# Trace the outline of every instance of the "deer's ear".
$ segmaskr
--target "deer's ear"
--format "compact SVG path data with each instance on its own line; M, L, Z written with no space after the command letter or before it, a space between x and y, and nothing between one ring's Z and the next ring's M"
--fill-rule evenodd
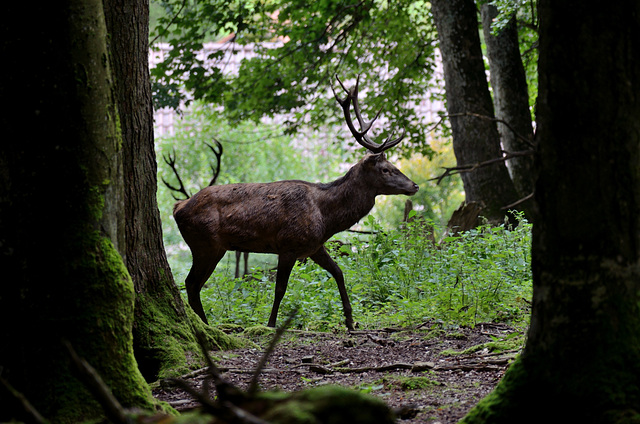
M364 163L369 164L374 164L382 161L386 159L385 158L384 152L380 153L374 153L376 154L371 153L367 154L364 159Z

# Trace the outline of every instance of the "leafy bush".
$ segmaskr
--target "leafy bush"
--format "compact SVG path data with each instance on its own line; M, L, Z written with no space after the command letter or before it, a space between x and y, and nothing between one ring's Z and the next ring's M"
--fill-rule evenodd
M374 234L370 236L352 235L331 254L343 270L356 320L364 327L375 327L395 325L414 325L429 321L437 321L449 325L474 325L479 322L500 321L518 325L526 323L531 292L530 249L530 224L522 219L516 228L483 226L458 236L445 238L440 244L435 244L424 235L430 227L428 222L417 220L393 231L383 231L380 225L372 216L365 218L365 224ZM212 322L228 322L246 325L266 323L270 312L274 288L274 271L258 270L251 278L236 280L223 271L216 273L201 295ZM343 328L342 307L335 282L326 272L309 260L297 264L292 273L287 291L278 316L283 318L296 307L299 311L293 325L298 328L314 329Z

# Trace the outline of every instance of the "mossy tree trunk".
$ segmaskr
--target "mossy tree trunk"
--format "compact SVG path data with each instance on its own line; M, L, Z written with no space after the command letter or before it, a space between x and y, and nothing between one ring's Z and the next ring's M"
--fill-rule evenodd
M74 422L101 417L104 413L82 381L75 376L63 342L68 341L96 370L124 406L153 409L154 401L134 359L132 344L134 301L133 284L118 250L122 248L122 201L123 197L122 146L114 97L102 2L93 0L69 0L62 2L10 2L5 5L0 52L3 62L0 78L0 96L5 106L1 115L3 141L0 146L0 255L4 277L0 293L0 320L2 339L0 343L0 421L15 419L33 421L7 387L23 394L44 417L54 422Z
M501 157L500 138L494 117L494 111L486 77L478 30L477 9L474 0L433 0L430 5L438 32L440 50L442 54L447 102L446 106L451 124L454 151L458 166L471 165ZM500 162L491 166L481 167L472 172L461 174L467 202L477 202L483 205L482 215L493 223L503 223L506 211L501 208L518 200L519 198L505 164Z
M219 332L205 326L194 314L188 315L170 269L164 249L160 216L156 198L157 182L157 167L154 147L153 116L148 60L149 7L148 0L105 0L105 11L116 84L115 90L123 139L124 189L124 207L123 212L125 225L121 252L133 281L135 290L134 351L141 371L147 381L186 372L190 366L199 366L199 351L194 334L194 328L198 327L220 346L225 347L232 341Z
M539 210L533 230L532 262L534 282L532 319L525 350L493 393L480 403L466 418L467 423L556 422L607 423L640 421L640 60L640 3L628 0L609 3L606 8L585 7L580 1L543 0L538 4L541 25L539 70L540 82L537 110L540 173L536 186L536 200Z

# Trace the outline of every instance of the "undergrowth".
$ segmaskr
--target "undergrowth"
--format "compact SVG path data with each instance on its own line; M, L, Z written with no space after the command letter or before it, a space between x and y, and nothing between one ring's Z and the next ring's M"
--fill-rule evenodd
M385 326L407 326L436 321L448 326L473 326L480 322L503 322L518 326L526 326L532 287L530 265L531 225L523 218L515 228L483 226L459 235L446 237L436 244L427 235L434 226L423 220L415 220L396 230L384 230L371 215L363 223L371 235L351 234L339 242L329 242L332 256L343 270L356 322L363 328L377 328ZM202 291L202 301L211 323L231 323L246 326L267 323L273 299L275 270L267 268L254 268L250 277L235 279L228 270L219 267ZM298 313L293 323L294 328L321 330L344 328L342 308L336 284L331 276L309 260L298 263L292 272L287 291L279 312L279 322L297 307Z

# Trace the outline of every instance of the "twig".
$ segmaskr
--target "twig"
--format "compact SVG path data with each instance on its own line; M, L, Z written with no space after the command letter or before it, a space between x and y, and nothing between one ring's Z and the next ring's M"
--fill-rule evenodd
M29 417L29 420L37 424L44 424L48 422L35 408L23 394L18 391L6 380L0 376L0 384L6 388L9 393L11 393L22 406L22 407Z
M465 117L463 116L473 117L481 119L488 120L499 123L501 123L507 127L516 137L516 138L524 143L533 149L535 147L533 143L527 138L516 132L514 128L510 124L510 123L502 119L470 112L463 112L461 113L447 114L448 117Z
M180 379L168 378L166 381L177 386L189 394L192 398L200 403L207 412L212 413L219 414L220 410L219 406L212 401L208 395L195 389L195 388L188 383Z
M210 377L214 384L218 393L218 401L212 400L208 392L208 378L204 383L202 391L198 391L192 386L183 380L179 379L166 379L171 383L177 385L188 393L203 406L203 408L213 415L222 419L223 421L236 424L268 424L267 422L257 417L239 406L250 400L249 396L223 378L219 368L213 362L207 350L206 336L201 332L196 331L196 336L209 371Z
M333 372L337 372L345 374L350 373L361 373L373 371L376 372L382 372L391 371L399 369L405 369L410 370L413 372L419 372L436 368L435 364L431 362L418 362L414 363L396 363L379 366L352 367L326 366L319 364L309 364L309 370L321 374L332 374Z
M248 389L248 395L252 396L256 393L258 386L258 381L260 374L265 366L269 357L273 352L279 340L297 313L297 309L294 309L289 315L286 320L281 326L277 328L271 341L262 356L256 368Z
M173 16L171 20L165 27L162 31L158 33L158 34L149 44L149 46L152 46L158 38L165 35L168 31L169 28L175 21L186 5L187 1L188 0L183 0L183 1L177 13Z
M530 194L520 199L515 202L505 206L500 209L504 210L511 209L516 206L527 201L528 200L532 199L534 197L534 193L530 193Z
M464 173L472 172L480 168L509 160L518 157L528 156L534 154L534 150L523 150L525 151L509 152L503 152L504 156L487 160L473 164L462 165L454 167L445 167L445 172L439 176L431 179L428 181L432 181L436 180L438 185L446 176Z
M247 399L247 395L224 378L220 370L214 363L208 353L206 343L206 336L201 332L196 330L195 334L198 341L209 372L210 378L206 378L206 384L204 385L205 395L208 399L208 386L209 380L212 380L219 397L223 401L230 401L235 403L239 403Z
M106 416L111 422L119 424L128 424L132 422L128 416L124 409L112 393L108 386L104 382L100 376L91 365L77 354L70 342L65 340L61 343L66 347L72 362L80 376L81 379L93 395L103 408Z

